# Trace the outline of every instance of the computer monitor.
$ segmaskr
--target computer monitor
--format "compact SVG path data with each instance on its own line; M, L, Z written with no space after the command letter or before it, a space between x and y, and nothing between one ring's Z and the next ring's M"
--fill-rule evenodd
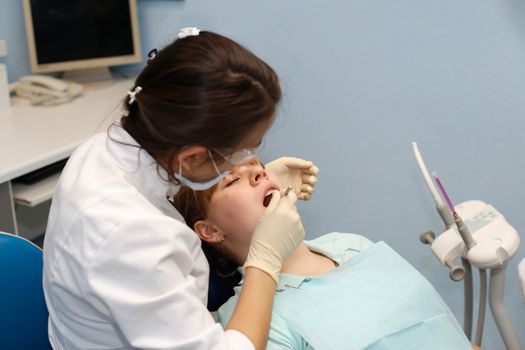
M24 14L29 55L32 73L60 72L71 73L75 71L79 74L78 80L83 80L82 75L86 75L92 79L100 79L107 78L109 73L108 66L136 63L141 61L140 46L136 0L23 0Z

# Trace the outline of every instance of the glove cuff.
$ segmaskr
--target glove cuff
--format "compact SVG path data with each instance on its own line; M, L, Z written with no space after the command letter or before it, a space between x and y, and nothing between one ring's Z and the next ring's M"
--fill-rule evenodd
M278 283L279 277L279 273L281 269L282 265L282 259L278 253L272 248L266 245L260 243L256 241L252 241L249 252L247 258L243 267L245 268L251 266L259 269L267 273Z

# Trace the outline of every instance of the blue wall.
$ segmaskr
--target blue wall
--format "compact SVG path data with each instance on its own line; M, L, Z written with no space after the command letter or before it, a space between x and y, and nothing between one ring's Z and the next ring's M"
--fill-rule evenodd
M520 0L497 1L479 0L409 0L263 1L232 0L224 1L138 1L144 54L154 47L161 47L172 40L181 26L197 26L222 33L244 44L274 67L281 77L284 97L279 120L269 134L264 155L266 161L284 153L314 160L321 169L319 186L313 200L300 206L308 236L313 237L332 231L357 232L376 240L384 240L416 266L434 285L462 321L462 285L449 281L447 270L440 266L428 248L419 243L418 234L429 227L439 232L441 225L412 154L410 141L418 141L428 166L438 172L454 203L476 198L493 204L519 232L525 232L525 156L525 3ZM0 36L7 40L10 55L5 58L12 80L29 71L20 2L0 2ZM509 266L506 290L507 305L522 342L525 346L525 305L520 303L517 290L516 264L525 256L525 243ZM504 349L490 314L487 318L484 349Z

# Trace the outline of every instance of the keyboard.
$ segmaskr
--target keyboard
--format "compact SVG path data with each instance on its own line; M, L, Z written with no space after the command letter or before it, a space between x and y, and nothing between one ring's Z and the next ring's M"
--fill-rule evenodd
M33 184L62 171L65 166L67 162L68 158L56 162L21 176L12 180L12 181L16 183L20 183L28 185Z

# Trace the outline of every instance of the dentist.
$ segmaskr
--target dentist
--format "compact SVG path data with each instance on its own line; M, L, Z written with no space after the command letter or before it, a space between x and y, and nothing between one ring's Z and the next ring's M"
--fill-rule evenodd
M244 282L238 305L226 329L214 321L206 308L209 268L198 238L168 200L184 185L198 191L208 189L219 182L234 166L256 156L264 135L273 122L281 93L277 76L269 66L244 47L223 36L194 28L185 28L179 34L179 38L159 52L153 51L149 61L124 100L122 118L105 133L97 134L77 149L68 161L54 194L44 245L44 289L49 315L49 338L54 349L264 349L267 339L274 292L282 262L293 252L304 237L302 223L295 209L295 199L308 199L315 186L317 169L312 163L295 158L280 158L267 166L278 175L283 185L295 187L288 196L273 195L264 217L256 227L245 266Z

